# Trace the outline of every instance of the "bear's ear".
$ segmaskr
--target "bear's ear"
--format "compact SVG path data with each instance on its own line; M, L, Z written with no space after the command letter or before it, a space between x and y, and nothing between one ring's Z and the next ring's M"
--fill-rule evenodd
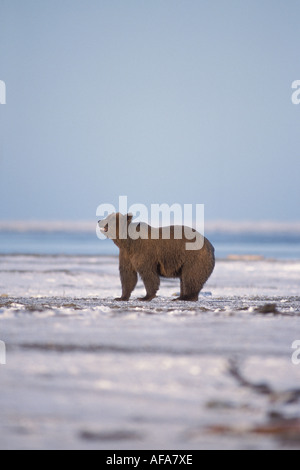
M127 215L127 220L128 224L130 224L133 218L133 214L129 213Z

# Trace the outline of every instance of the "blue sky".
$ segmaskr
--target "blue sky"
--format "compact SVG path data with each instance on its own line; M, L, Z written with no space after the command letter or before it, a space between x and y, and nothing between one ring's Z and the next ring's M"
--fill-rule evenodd
M300 79L299 51L300 35L300 2L293 0L226 0L125 0L0 0L0 79L6 82L8 104L0 106L0 219L92 219L100 203L117 204L119 195L127 195L129 203L182 203L205 204L207 219L256 220L299 220L300 175L300 106L291 104L292 82Z

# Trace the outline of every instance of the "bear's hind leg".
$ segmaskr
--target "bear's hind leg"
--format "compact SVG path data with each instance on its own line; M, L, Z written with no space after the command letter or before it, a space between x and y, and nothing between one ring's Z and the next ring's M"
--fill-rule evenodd
M199 294L203 287L203 283L200 280L194 279L194 274L191 269L183 268L180 280L181 282L181 293L179 298L175 299L179 301L198 301Z
M200 291L196 293L193 293L182 295L178 298L174 299L174 301L190 301L197 302L199 299L199 295Z
M139 300L144 301L150 301L156 297L156 294L159 289L160 281L159 275L156 272L152 271L142 271L144 272L140 272L141 277L146 289L146 296L142 298L139 298Z

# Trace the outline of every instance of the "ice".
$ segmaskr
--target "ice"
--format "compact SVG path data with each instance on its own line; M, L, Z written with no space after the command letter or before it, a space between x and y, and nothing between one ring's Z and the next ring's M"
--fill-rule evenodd
M294 234L300 236L300 221L295 222L263 221L237 221L219 220L217 221L206 221L205 224L206 229L210 232L218 232L236 234L242 234L240 233L249 234Z
M42 220L34 221L18 221L14 220L12 221L8 221L0 220L0 231L15 232L52 232L50 233L59 232L88 232L92 230L96 231L96 226L97 222L92 220L88 221L40 221Z
M0 256L0 339L7 344L7 364L0 367L0 449L202 449L263 449L300 448L300 367L292 364L293 342L300 338L300 261L242 260L218 260L215 271L196 303L173 302L174 295L179 289L179 280L163 280L158 297L149 304L136 300L145 292L141 281L128 304L114 301L120 294L118 258L114 256ZM266 309L261 314L266 303L277 307Z

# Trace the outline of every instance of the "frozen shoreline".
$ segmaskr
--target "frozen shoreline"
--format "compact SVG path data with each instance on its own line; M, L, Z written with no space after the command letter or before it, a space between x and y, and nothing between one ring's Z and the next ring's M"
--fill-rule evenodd
M0 449L65 449L139 449L248 448L261 449L300 448L300 367L292 363L292 343L300 337L299 327L300 309L299 281L300 261L218 261L215 273L207 284L197 303L172 302L173 295L178 291L179 283L175 280L163 280L158 298L147 305L136 300L144 291L141 282L129 303L119 304L112 299L120 293L117 256L0 256L0 338L7 344L7 364L0 367L1 392L0 397ZM264 304L276 304L276 312L262 313Z
M6 295L16 297L68 297L109 299L118 297L120 293L120 282L117 256L79 256L51 255L47 256L39 255L0 255L0 296ZM214 273L204 288L203 292L210 292L214 298L222 298L239 296L282 297L300 296L299 286L300 276L300 261L289 260L255 259L232 260L224 259L218 259ZM162 279L158 298L153 302L158 302L160 297L172 298L179 289L179 279ZM144 290L141 281L131 297L135 299L143 294Z

